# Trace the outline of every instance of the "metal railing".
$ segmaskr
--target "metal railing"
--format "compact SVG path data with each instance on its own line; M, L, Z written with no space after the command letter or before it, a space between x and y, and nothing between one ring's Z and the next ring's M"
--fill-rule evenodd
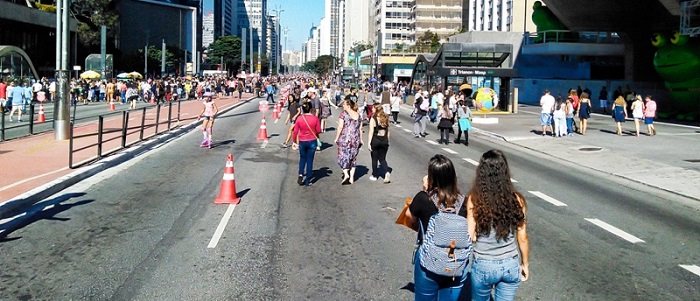
M22 114L26 121L19 123L19 119L17 125L6 126L6 113L3 109L0 121L0 141L4 141L12 139L17 138L33 135L37 133L34 127L35 123L34 119L35 105L31 104L32 105L27 105L29 108L29 114ZM27 128L27 131L23 133L21 128ZM52 130L50 128L39 132L45 132ZM8 138L8 131L12 131Z
M94 122L85 124L78 127L79 133L76 133L75 119L71 119L70 128L69 157L69 168L73 169L87 164L156 136L170 131L174 128L179 127L181 118L181 103L179 99L177 102L169 102L164 106L160 104L140 109L110 113L97 116L96 129ZM78 163L74 163L76 154L96 148L95 155L89 155ZM130 116L140 116L140 123L130 127ZM161 121L161 111L167 107L167 119ZM151 121L147 116L152 114L155 109L155 118ZM168 127L160 132L160 124ZM173 105L178 107L173 117ZM96 139L90 142L84 140ZM152 128L152 133L147 134ZM104 148L110 148L107 152Z
M579 32L567 30L549 30L545 31L532 32L526 35L525 44L559 43L563 42L574 43L612 44L621 44L625 42L621 38L616 32L599 32L583 31Z

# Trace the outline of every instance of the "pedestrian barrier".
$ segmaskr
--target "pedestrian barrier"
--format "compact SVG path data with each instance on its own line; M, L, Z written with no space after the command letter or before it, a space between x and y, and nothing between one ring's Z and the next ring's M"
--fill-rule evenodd
M76 168L92 162L155 136L168 132L173 128L173 121L177 122L175 127L179 127L181 102L169 102L165 105L149 106L142 109L109 113L97 116L97 122L92 121L79 125L75 125L75 119L71 119L70 128L69 157L69 168ZM75 164L76 153L87 152L96 147L96 154L86 156L82 153L80 157L88 157ZM138 125L130 125L130 119L141 120ZM161 113L165 109L167 114L167 118L161 119ZM173 105L177 105L177 113L173 117ZM163 126L167 126L167 130L161 130Z
M0 121L0 141L5 141L11 139L23 137L33 135L37 133L49 131L53 128L49 128L51 127L44 128L39 132L35 132L34 123L35 125L34 116L35 108L33 103L27 107L29 107L29 114L23 114L23 122L18 122L18 120L13 120L18 123L7 127L7 123L6 119L8 118L6 111L2 110ZM21 129L27 128L26 132Z
M235 180L233 162L233 155L228 153L222 181L220 188L219 196L215 199L214 204L239 204L240 200L237 196L237 192L235 184Z

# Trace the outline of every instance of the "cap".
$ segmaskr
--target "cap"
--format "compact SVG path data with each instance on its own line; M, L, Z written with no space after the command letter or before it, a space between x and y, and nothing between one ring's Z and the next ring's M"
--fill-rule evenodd
M316 89L312 87L310 88L308 88L306 92L309 93L317 93Z
M424 96L428 96L429 94L429 92L427 91L422 91L422 93Z

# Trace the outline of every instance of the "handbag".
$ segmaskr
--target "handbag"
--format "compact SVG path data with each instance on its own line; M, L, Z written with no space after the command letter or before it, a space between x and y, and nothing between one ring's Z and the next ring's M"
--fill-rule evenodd
M412 230L417 232L418 230L418 223L411 223L408 219L406 215L406 211L408 210L411 203L412 203L412 199L410 198L406 198L404 207L401 211L395 222L397 224L405 226Z

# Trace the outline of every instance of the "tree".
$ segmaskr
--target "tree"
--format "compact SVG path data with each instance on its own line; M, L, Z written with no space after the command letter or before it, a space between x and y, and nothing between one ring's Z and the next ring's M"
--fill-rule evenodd
M227 71L231 71L236 72L241 69L242 65L241 52L241 41L238 37L232 36L221 36L209 45L207 54L210 59L210 64L221 64L222 58Z
M418 51L429 52L435 52L439 49L440 45L440 39L437 33L434 33L428 30L421 36L416 40L416 47Z
M78 25L77 30L80 42L87 46L94 46L99 45L101 39L100 34L102 24L107 27L107 37L114 37L114 29L117 24L119 19L119 15L115 4L117 0L73 0L70 7L71 12L78 21Z

